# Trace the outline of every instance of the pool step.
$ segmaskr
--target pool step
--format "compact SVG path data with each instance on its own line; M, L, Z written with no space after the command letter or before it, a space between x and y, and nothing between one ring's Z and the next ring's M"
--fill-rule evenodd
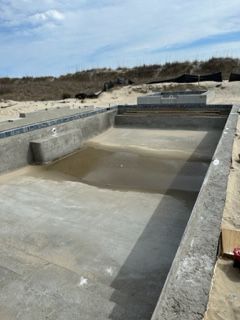
M128 113L124 114L120 114L116 115L115 120L115 127L130 127L145 128L152 129L150 128L167 129L181 129L188 130L186 129L194 130L217 129L222 128L225 124L226 118L222 116L208 117L210 116L190 116L186 115L184 116L176 115L178 116L172 114L168 115L159 113Z

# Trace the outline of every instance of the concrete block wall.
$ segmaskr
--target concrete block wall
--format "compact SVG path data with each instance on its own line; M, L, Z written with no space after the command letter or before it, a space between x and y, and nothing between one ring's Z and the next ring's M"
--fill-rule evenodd
M138 97L137 102L138 105L168 105L185 104L189 104L206 105L207 101L207 95L205 94L195 94L191 95L187 94L189 95L171 95L167 96L157 95L150 95L146 96Z
M231 104L227 104L223 105L215 104L201 106L194 104L180 104L182 105L177 104L173 106L170 106L166 104L157 105L151 104L149 105L119 105L118 108L118 114L137 113L142 113L142 112L146 113L169 112L167 113L172 112L171 113L176 111L179 112L191 112L198 113L200 112L202 114L208 112L225 115L228 116L232 106Z
M38 164L42 164L50 162L71 153L76 150L83 146L83 138L80 130L71 130L64 133L58 134L54 134L50 137L47 137L32 141L30 143L31 150L33 154L34 162Z
M115 118L115 125L119 127L155 128L162 129L207 130L216 129L222 130L225 124L232 106L233 105L207 105L203 106L195 105L175 105L170 107L167 105L138 105L118 106L118 113Z
M147 128L170 129L199 130L218 129L222 130L226 122L227 116L214 117L190 116L186 116L188 115L182 116L169 115L147 114L137 114L127 115L117 115L115 118L115 125L118 127L128 127Z

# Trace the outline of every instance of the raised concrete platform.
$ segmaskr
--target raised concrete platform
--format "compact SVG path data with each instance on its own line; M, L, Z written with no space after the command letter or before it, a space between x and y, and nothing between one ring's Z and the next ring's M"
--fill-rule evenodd
M182 105L191 104L202 105L206 105L207 101L207 95L205 91L192 91L194 92L188 91L184 91L186 92L161 92L149 95L143 96L137 98L137 104L140 105Z
M115 125L118 127L132 127L144 128L149 127L149 128L172 129L181 129L198 130L211 129L209 128L216 129L224 128L223 127L226 121L226 116L219 116L213 117L205 115L205 117L200 115L187 116L187 114L184 116L180 116L172 114L173 115L149 114L140 114L134 113L136 114L120 114L115 117Z
M70 112L70 107L68 106L60 107L61 106L57 107L51 108L46 108L42 110L35 111L29 112L21 112L19 115L20 118L24 118L28 117L35 118L35 119L44 115L48 117L51 115L55 115L53 116L55 117L63 115L66 115L66 112Z

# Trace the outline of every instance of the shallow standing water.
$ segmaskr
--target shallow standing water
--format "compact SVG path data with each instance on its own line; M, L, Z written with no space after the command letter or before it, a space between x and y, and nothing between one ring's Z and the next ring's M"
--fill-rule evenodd
M96 149L92 147L87 147L82 150L72 155L45 167L46 173L54 173L64 174L66 179L75 180L102 188L106 188L122 190L132 190L145 192L164 193L167 191L180 191L190 193L195 193L199 191L209 165L209 161L202 161L195 159L187 159L178 158L174 159L171 154L165 153L164 157L151 154L147 155L143 153L119 150L114 149L110 150Z

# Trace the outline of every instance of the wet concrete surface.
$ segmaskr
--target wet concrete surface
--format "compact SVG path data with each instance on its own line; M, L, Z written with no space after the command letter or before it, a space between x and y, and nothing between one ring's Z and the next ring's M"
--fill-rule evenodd
M58 173L66 175L65 179L71 179L79 181L102 188L106 188L118 190L131 190L149 192L163 193L171 187L172 191L198 192L209 165L209 161L199 161L195 159L187 161L184 159L176 159L172 158L166 153L164 158L160 156L143 153L119 150L102 150L88 147L75 154L62 160L50 165L45 168L47 175L52 172Z
M161 132L140 132L129 131L124 143L125 150L121 149L121 134L113 141L114 132L109 130L110 147L107 140L107 132L93 141L82 151L45 167L26 168L1 177L0 182L0 287L0 318L28 320L40 319L120 319L143 320L150 319L174 257L211 158L210 142L216 146L218 133L204 132L192 144L192 151L187 141L189 137L182 135L182 142L188 146L188 152L182 155L180 145L171 138L173 133L169 132L168 148L158 152L161 142ZM200 150L205 150L204 160L199 159ZM155 136L155 146L151 145L151 134ZM144 140L148 147L143 153ZM136 147L141 143L141 150Z

